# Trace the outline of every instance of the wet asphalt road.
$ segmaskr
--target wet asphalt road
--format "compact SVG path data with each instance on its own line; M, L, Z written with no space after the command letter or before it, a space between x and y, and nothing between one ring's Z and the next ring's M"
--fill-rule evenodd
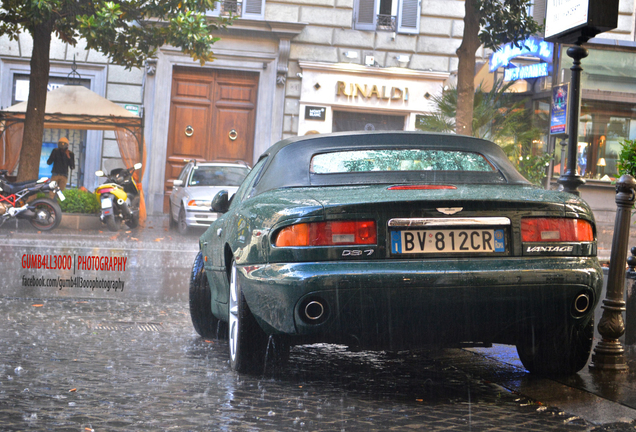
M306 430L310 431L359 430L573 430L636 430L630 422L635 411L617 403L617 409L606 415L586 415L590 405L606 406L607 400L576 389L577 383L559 383L530 376L519 364L512 349L504 347L486 352L454 349L411 353L352 353L339 346L316 345L294 348L285 372L260 376L238 375L229 370L226 341L200 339L191 326L187 302L187 276L197 248L197 233L183 237L160 226L138 232L44 233L0 231L0 275L4 284L0 297L0 430L130 431L135 430ZM127 269L115 271L71 270L22 268L21 259L25 254L113 257L127 258ZM68 278L73 277L125 281L124 290L22 286L25 278ZM575 378L584 389L586 376Z

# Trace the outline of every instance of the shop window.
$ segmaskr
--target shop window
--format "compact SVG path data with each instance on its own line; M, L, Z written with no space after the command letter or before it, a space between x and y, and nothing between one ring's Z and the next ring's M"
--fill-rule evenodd
M215 3L215 8L207 14L211 16L229 16L240 17L250 19L263 19L264 16L265 0L222 0Z
M584 90L620 92L623 93L636 93L636 77L633 72L636 70L636 53L632 52L614 51L609 50L589 49L589 55L582 64L583 70L581 77L581 85ZM570 77L571 58L565 53L568 47L562 47L561 59L563 59L561 67L561 81L568 81Z
M354 28L360 30L383 31L390 31L411 34L418 34L421 8L420 0L356 0L354 6Z
M632 110L633 105L625 104L583 100L579 126L577 146L577 173L586 179L610 182L617 178L617 161L624 141L630 139L636 139L636 114ZM564 147L557 145L555 157L555 169L554 174L558 176L561 172L560 164Z
M388 115L380 114L373 114L358 112L334 111L333 116L333 132L356 131L395 130L404 130L405 124L405 116Z

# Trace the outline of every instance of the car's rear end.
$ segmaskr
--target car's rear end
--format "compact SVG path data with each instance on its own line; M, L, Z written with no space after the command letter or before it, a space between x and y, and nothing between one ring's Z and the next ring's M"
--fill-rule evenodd
M323 214L301 219L290 217L282 219L271 230L268 264L251 266L242 273L246 279L246 298L254 314L269 332L297 335L299 341L331 341L367 348L399 350L420 347L426 344L487 343L516 343L518 335L531 325L552 327L589 319L600 294L602 275L596 256L595 230L592 214L583 202L561 193L544 191L530 186L505 186L469 185L415 190L378 185L343 188L309 188L293 190L287 193L308 196L323 204ZM363 202L362 197L373 197L373 202Z
M293 342L321 341L340 342L363 348L400 350L416 348L428 344L485 343L517 343L529 333L572 328L589 322L601 291L602 275L596 256L596 235L593 214L587 205L575 196L532 186L515 172L499 148L490 143L483 144L484 152L465 143L417 148L410 144L390 147L375 143L346 150L316 151L309 163L309 186L270 190L269 204L275 203L277 194L289 201L307 199L322 206L322 211L308 214L284 210L270 217L263 263L242 268L246 300L265 332L293 335Z

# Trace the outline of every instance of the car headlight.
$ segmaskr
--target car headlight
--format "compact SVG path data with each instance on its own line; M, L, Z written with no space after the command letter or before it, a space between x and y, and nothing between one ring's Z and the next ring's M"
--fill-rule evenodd
M211 206L211 200L190 200L187 205L194 208L201 209L209 210Z

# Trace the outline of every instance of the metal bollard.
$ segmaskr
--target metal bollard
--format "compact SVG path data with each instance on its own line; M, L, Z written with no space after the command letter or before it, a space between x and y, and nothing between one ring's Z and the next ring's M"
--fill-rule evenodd
M636 345L636 247L631 247L631 255L627 259L628 269L626 273L626 306L625 319L626 323L625 338L625 346L631 346Z
M625 266L629 236L631 210L634 204L636 196L636 180L630 175L622 175L616 185L616 199L617 209L612 244L606 297L603 301L603 313L598 325L598 330L603 339L595 346L590 369L600 370L623 371L628 369L623 348L619 340L625 331L625 324L621 313L626 310L624 298L625 278Z

